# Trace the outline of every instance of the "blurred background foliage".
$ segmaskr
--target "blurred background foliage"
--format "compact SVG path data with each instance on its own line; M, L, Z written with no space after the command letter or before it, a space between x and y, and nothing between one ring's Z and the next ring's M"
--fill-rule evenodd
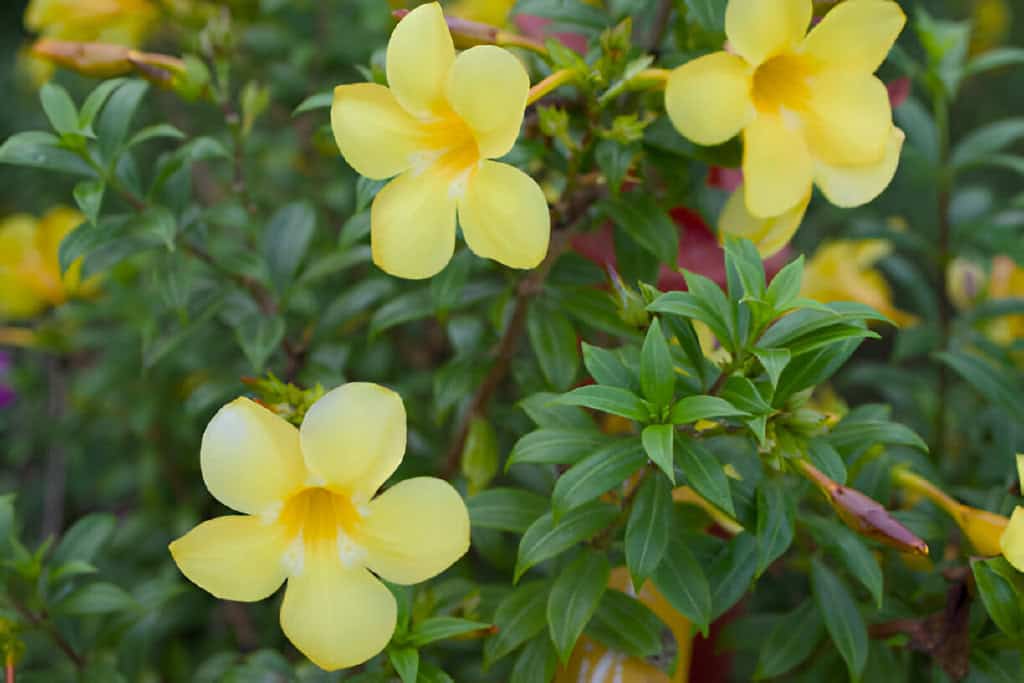
M270 372L303 388L361 379L390 385L403 394L410 421L409 453L397 478L442 470L467 403L484 377L517 297L517 276L461 250L443 274L424 284L388 278L370 264L367 207L379 185L357 177L338 155L323 108L292 115L299 103L340 83L380 79L393 6L378 0L238 0L224 3L179 2L145 41L147 51L204 56L226 93L221 102L187 101L174 92L150 86L129 126L132 133L167 122L185 135L153 139L134 148L131 175L145 188L184 144L195 146L155 199L174 213L173 251L148 241L123 254L106 245L91 254L102 274L102 295L65 304L35 323L38 349L14 348L4 380L17 396L0 414L0 491L16 493L0 502L0 531L13 525L28 553L3 552L8 593L63 606L50 613L28 605L41 623L16 631L25 648L17 681L356 681L359 672L325 674L302 660L279 632L274 601L250 606L220 602L186 583L170 560L166 544L219 508L201 485L197 455L202 428L219 405L254 388L240 380ZM904 444L846 453L851 484L884 503L900 499L889 476L896 463L907 463L965 503L1006 515L1014 505L1013 456L1022 449L1021 326L991 321L1008 311L1020 315L1022 292L992 281L993 259L1001 254L1024 265L1024 191L1019 142L1007 141L1002 165L976 163L968 147L946 198L939 176L946 171L932 94L915 81L895 116L910 139L892 187L870 206L844 211L815 200L786 257L813 256L835 240L885 239L890 248L874 263L893 306L918 324L876 328L883 338L865 343L814 401L826 413L865 405L914 430L932 447L931 457ZM531 311L526 338L483 422L470 428L461 486L506 485L549 494L556 471L522 464L498 475L499 464L534 425L517 402L540 391L563 391L585 379L575 337L597 344L642 339L623 301L603 294L608 274L576 244L558 263ZM807 595L808 560L794 547L791 566L771 569L748 599L695 648L694 680L749 680L770 629ZM659 185L659 206L685 207L711 226L726 193L707 182L709 167L736 165L738 148L696 149L673 132L663 116L637 135L617 141ZM886 561L886 602L872 623L943 611L949 584L966 581L957 527L932 504L909 497L896 517L931 544L932 571L923 573ZM511 536L475 529L472 559L416 594L413 614L448 611L489 622L505 593L516 550ZM21 131L49 129L26 57L25 3L15 0L0 7L1 140ZM900 3L912 18L919 7L944 20L972 21L974 30L936 32L976 55L1024 42L1024 7L1000 0L922 0ZM984 126L1024 112L1024 69L1017 63L963 80L949 106L949 134L954 146ZM553 113L528 117L526 134L509 157L537 177L551 199L558 199L573 158ZM42 169L2 166L0 217L72 204L76 178ZM865 681L947 681L940 657L907 646L912 636L899 632L872 647ZM985 612L975 600L969 617L973 637L992 641L971 659L970 681L1020 681L1024 669L1019 643L984 627ZM672 67L722 43L686 10L699 3L679 0L657 49L659 66ZM455 639L427 658L460 682L508 680L510 661L482 671L478 641ZM618 270L629 287L656 281L659 263L615 227ZM630 15L639 45L656 29L658 0L606 1L608 24ZM880 77L891 83L928 58L909 25ZM682 234L685 266L703 273L721 269L721 252L701 251L706 228ZM830 648L792 677L810 681L846 675L840 656ZM816 280L863 290L843 258L822 267ZM80 103L99 81L59 69L54 78ZM606 117L632 111L659 112L658 96L636 93ZM595 38L600 31L567 11L557 28ZM949 270L937 252L946 201L951 231ZM102 214L132 214L133 206L108 188ZM932 353L942 350L989 362L942 365ZM521 0L534 15L580 3ZM70 580L92 568L105 588L88 590ZM3 624L24 623L26 616L4 605ZM605 217L588 208L586 230L597 232ZM547 73L538 59L529 56L534 82ZM266 397L285 392L274 382L255 389ZM35 552L47 537L58 540L57 551ZM999 290L1009 298L1002 305L986 296ZM159 216L142 230L160 234ZM46 573L30 571L45 556Z

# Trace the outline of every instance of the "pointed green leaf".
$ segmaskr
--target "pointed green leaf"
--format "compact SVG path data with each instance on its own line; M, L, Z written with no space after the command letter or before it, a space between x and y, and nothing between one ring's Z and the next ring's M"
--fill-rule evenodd
M736 516L727 478L720 463L714 454L693 439L678 434L675 443L675 461L683 472L688 483L703 497L729 515Z
M625 549L626 563L631 575L634 587L639 589L647 578L657 569L666 551L672 526L673 512L673 504L670 485L665 478L657 476L649 476L641 486L631 510L625 533Z
M607 558L602 554L584 550L558 577L553 584L547 603L547 617L551 638L563 664L567 662L578 639L597 608L606 589L611 569Z
M640 380L644 396L659 409L669 406L673 398L675 383L675 372L671 354L657 318L655 318L649 328L641 352Z

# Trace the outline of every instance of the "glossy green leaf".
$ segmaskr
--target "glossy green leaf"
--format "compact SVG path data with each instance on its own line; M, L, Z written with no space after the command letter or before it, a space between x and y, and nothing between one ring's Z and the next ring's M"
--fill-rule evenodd
M725 399L713 396L698 395L682 398L673 406L670 416L671 422L676 425L683 424L689 424L702 420L723 417L747 417L748 413L738 408Z
M824 634L824 625L817 608L811 600L807 600L790 613L780 618L761 646L755 676L756 680L768 679L787 673L805 661L816 648Z
M566 405L580 406L616 415L640 422L646 422L650 417L650 411L646 403L632 392L616 387L597 385L588 385L576 389L559 397L556 402Z
M472 526L518 533L524 533L548 508L548 500L541 496L521 489L505 488L495 488L480 492L466 500Z
M557 519L563 514L600 496L622 483L645 464L647 458L640 440L634 437L614 441L601 448L569 469L559 477L552 493L552 505Z
M758 550L758 557L756 575L760 576L772 563L788 550L794 539L795 512L789 497L790 493L781 481L771 478L765 478L757 489L757 526L756 530Z
M608 526L617 517L616 507L595 501L569 511L556 524L551 513L547 513L535 521L525 532L520 542L514 575L516 582L530 568L541 562L555 557L575 545L590 538Z
M586 635L616 651L624 653L630 656L643 658L657 654L662 650L662 635L666 627L659 617L639 600L618 590L609 590L604 593L598 608L586 629Z
M865 668L868 652L868 635L866 626L856 604L844 584L824 565L818 559L812 559L811 581L814 598L829 634L847 665L851 680L859 681Z
M659 476L648 476L641 486L634 501L627 524L625 534L625 556L634 587L638 589L660 564L667 548L672 527L673 507L671 488L667 480Z
M527 332L535 355L545 378L553 390L564 391L571 386L579 368L579 353L577 341L577 333L565 314L550 306L534 301L529 308L527 318Z
M584 551L560 573L553 584L547 603L547 619L551 638L562 662L567 662L578 639L597 608L601 598L605 591L610 573L610 565L603 553Z
M489 665L507 655L527 641L543 631L546 624L546 605L550 584L543 581L534 581L522 585L516 588L503 599L494 613L493 622L497 629L497 633L486 640L483 651L485 664Z
M687 482L702 496L714 505L730 515L736 515L727 478L720 463L715 455L696 440L679 434L675 440L675 461L685 475Z
M575 464L609 442L610 437L591 429L542 428L524 435L515 445L509 457L507 465L526 463L545 464Z
M617 387L632 391L638 387L635 375L624 363L618 351L590 345L584 342L582 346L584 364L591 377L599 384Z
M711 620L712 598L707 578L691 552L687 547L685 537L677 537L670 543L660 565L652 576L653 582L673 607L693 622L701 631L705 633Z
M673 440L675 429L674 425L651 425L645 427L641 435L643 447L648 457L653 462L661 469L674 485L675 481Z
M409 635L408 641L411 646L418 648L442 640L448 639L463 634L490 628L491 624L447 616L435 616L426 619L417 624Z
M671 354L658 320L654 319L649 328L641 352L640 379L644 396L659 409L667 408L672 402L675 384L675 372Z

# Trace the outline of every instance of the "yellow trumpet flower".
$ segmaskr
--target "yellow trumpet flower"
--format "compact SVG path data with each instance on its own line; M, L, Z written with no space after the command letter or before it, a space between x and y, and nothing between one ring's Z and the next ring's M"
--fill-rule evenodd
M732 52L720 51L686 63L671 72L664 99L670 120L681 134L701 145L718 145L742 132L744 145L743 168L745 183L742 199L748 213L763 220L797 211L808 201L814 183L832 203L842 207L860 206L877 196L892 181L905 135L894 126L886 86L874 76L904 25L905 17L897 3L890 0L849 0L836 6L807 34L812 12L812 0L730 0L726 9L726 32Z
M515 4L516 0L458 0L450 6L450 14L466 20L480 22L496 26L503 26L507 21L510 11Z
M988 284L988 297L993 300L1012 298L1024 298L1024 270L1010 256L1000 255L994 258L992 262L992 269ZM989 324L986 331L991 338L1001 344L1007 345L1024 337L1024 314L1015 314L998 317Z
M481 44L457 55L439 3L419 5L397 25L387 46L386 67L389 87L368 83L337 86L331 113L333 133L343 157L359 173L374 180L395 177L376 195L371 210L371 236L373 260L383 270L395 276L414 279L431 277L444 268L454 253L456 216L471 251L514 268L534 268L545 258L550 236L550 217L543 191L531 177L512 166L491 160L510 152L518 136L529 90L529 78L523 65L504 48Z
M397 470L406 448L406 413L399 394L371 383L348 383L329 392L311 406L299 428L250 400L242 397L223 407L209 423L203 436L200 457L204 481L212 496L241 514L207 520L168 546L185 577L220 599L255 602L270 596L288 580L279 618L285 635L305 655L325 671L354 666L371 659L387 645L396 627L396 601L378 577L403 585L418 583L441 573L465 554L469 546L469 517L464 501L452 486L438 478L420 477L402 481L375 497L380 486Z
M719 237L724 240L727 235L752 240L763 258L768 258L779 252L791 241L802 221L811 198L810 192L794 207L777 216L769 217L758 217L751 213L747 205L745 184L736 189L725 203L718 220Z
M76 210L65 207L55 207L39 219L27 214L14 215L0 222L0 317L15 319L33 317L49 307L59 305L72 297L87 296L96 291L98 282L94 277L82 283L80 276L81 260L77 261L61 276L58 258L58 249L63 238L86 219Z
M1007 525L1000 538L1000 548L1005 559L1019 571L1024 572L1024 506L1017 506L1014 510ZM1017 454L1017 465L1019 481L1024 487L1024 454Z
M110 43L133 47L139 46L158 18L158 10L150 0L31 0L25 12L24 19L26 27L33 32L51 38L63 40Z
M901 326L911 325L917 320L914 316L897 308L893 302L891 288L880 272L873 268L874 264L889 254L891 250L891 244L885 240L871 239L859 241L838 240L821 246L805 265L801 295L822 302L845 301L855 301L871 306Z

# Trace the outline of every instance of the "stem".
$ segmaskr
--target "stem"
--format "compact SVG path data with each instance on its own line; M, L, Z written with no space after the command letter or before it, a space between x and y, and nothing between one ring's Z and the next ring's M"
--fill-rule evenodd
M533 104L556 89L575 80L577 74L574 69L560 69L537 83L530 89L527 100L527 105Z
M6 683L15 683L14 655L12 653L7 655L5 663L5 679Z
M893 482L905 490L920 495L929 500L952 517L956 518L961 509L961 504L929 481L904 467L898 467L893 470Z
M672 0L661 0L657 9L651 28L651 33L647 42L647 49L648 51L657 53L662 42L669 24L669 20L673 6Z
M950 345L953 310L948 293L948 270L951 260L951 227L949 214L953 175L953 171L949 163L950 133L949 108L942 92L935 94L933 106L939 146L939 171L937 205L938 234L939 324L939 351L947 351ZM934 433L934 452L936 459L946 455L949 376L948 367L943 363L938 365L937 400Z
M54 643L74 664L78 671L84 669L86 663L84 657L75 650L53 625L40 616L35 614L17 599L13 591L9 591L10 603L20 615L34 627L39 629L48 635ZM14 660L9 660L12 667Z

